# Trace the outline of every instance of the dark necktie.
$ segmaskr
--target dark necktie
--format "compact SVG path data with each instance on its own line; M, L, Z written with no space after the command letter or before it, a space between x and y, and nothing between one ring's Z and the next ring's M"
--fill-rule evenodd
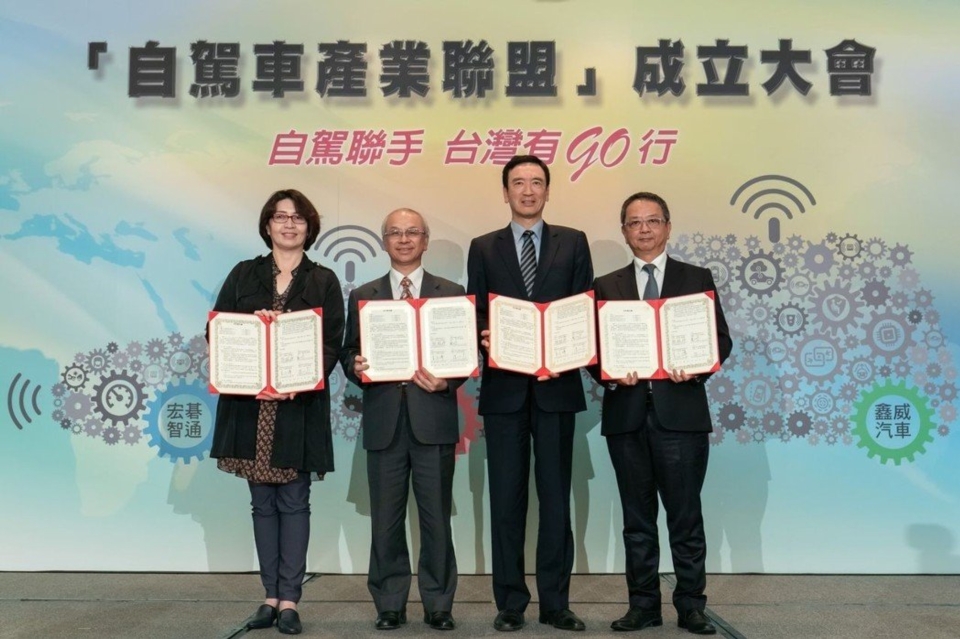
M400 282L401 288L400 300L409 299L413 297L411 290L412 282L408 277L404 277Z
M643 294L643 299L646 300L659 298L659 293L655 277L654 276L654 271L655 267L651 264L645 264L641 269L647 273L647 279Z
M527 230L522 233L522 242L520 266L522 276L528 296L532 297L533 292L537 266L535 250L533 242L533 231Z

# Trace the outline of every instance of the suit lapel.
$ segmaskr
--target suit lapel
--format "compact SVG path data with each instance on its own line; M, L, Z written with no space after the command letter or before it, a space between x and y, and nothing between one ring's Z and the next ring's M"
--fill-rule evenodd
M559 233L555 232L545 221L542 228L539 257L537 267L537 272L534 287L534 293L533 297L536 298L549 270L552 266L560 247Z
M389 300L393 299L393 293L392 291L389 271L386 275L375 281L374 288L371 295L371 299L378 300Z
M664 272L664 278L661 293L661 298L678 296L683 294L686 271L684 264L673 259L668 256Z
M425 298L438 296L439 283L434 276L424 270L421 286L420 297Z
M634 263L632 261L629 265L620 270L617 274L616 284L622 300L639 300L640 296L637 288L636 271Z
M499 232L496 239L497 248L501 256L503 263L514 282L518 291L522 292L522 296L526 298L526 289L524 284L512 231L509 224L505 229ZM539 281L539 272L537 278Z

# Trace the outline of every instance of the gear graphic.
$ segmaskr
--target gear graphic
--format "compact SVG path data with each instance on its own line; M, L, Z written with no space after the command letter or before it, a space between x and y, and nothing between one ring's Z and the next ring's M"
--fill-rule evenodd
M182 347L184 340L183 336L178 332L169 334L167 338L167 342L171 349L172 350L178 350Z
M924 453L926 443L933 441L933 411L928 407L926 399L913 388L902 382L896 383L877 384L861 397L855 408L853 434L858 439L857 447L866 448L869 458L878 457L882 464L892 459L897 466L904 460L914 462L915 455Z
M804 241L802 237L798 235L794 234L787 239L787 245L791 251L796 252L800 251L804 245Z
M866 303L874 308L879 307L885 304L889 297L889 287L881 281L873 279L866 282L860 292L861 296Z
M898 282L901 287L906 290L913 290L919 285L919 274L914 268L906 268L901 270L898 276Z
M799 304L791 303L786 303L779 307L775 314L775 322L778 330L785 336L790 336L799 334L803 332L807 323L807 316L804 310Z
M807 441L811 446L815 446L819 444L819 435L815 433L811 433L811 434L807 436Z
M752 432L745 429L741 429L736 432L736 438L737 442L744 445L754 441Z
M165 365L156 362L152 362L145 365L139 375L147 387L158 389L166 385L170 380L170 373Z
M118 352L119 348L116 342L112 342L108 343L107 348L108 353L113 354Z
M760 251L747 255L741 262L739 276L743 288L749 293L758 297L763 296L770 296L782 286L783 272L779 260L771 254Z
M829 432L829 423L826 419L822 418L817 418L813 423L812 428L815 433L819 435L823 435Z
M871 347L873 354L881 356L888 360L904 356L910 343L911 328L905 320L898 315L888 312L874 317L866 327L866 338ZM902 378L907 375L898 373Z
M63 421L65 418L65 412L61 409L56 409L51 413L51 417L54 421L59 422Z
M115 426L111 426L104 429L102 434L102 438L105 443L111 446L116 445L121 437L121 431Z
M104 427L103 423L95 418L91 418L83 422L83 431L88 437L95 438L99 438L102 434Z
M86 384L88 380L88 376L86 370L80 365L71 364L65 367L61 375L64 385L71 390L78 390L83 388Z
M897 243L890 251L889 258L894 265L900 267L905 266L911 263L913 253L907 248L909 247Z
M772 404L774 398L777 394L774 382L770 377L761 375L753 375L745 379L741 389L741 394L744 406L754 410L761 410L768 407Z
M345 418L341 424L341 434L344 439L349 442L356 441L361 431L361 424L359 418Z
M194 367L193 357L189 352L180 350L171 352L167 360L166 368L176 376L182 377L187 375Z
M862 279L867 280L874 278L877 274L877 270L873 263L869 261L865 261L860 265L858 269L858 273Z
M836 281L832 283L826 282L814 291L815 299L811 315L811 323L820 326L821 330L835 336L846 332L849 327L857 325L860 321L863 314L863 303L852 292L849 284L844 285Z
M111 364L114 369L126 369L129 367L130 359L128 355L124 352L117 352L112 355Z
M207 342L203 334L193 336L188 342L188 350L194 355L207 354Z
M930 307L934 300L932 292L927 289L918 289L914 295L914 299L917 306L923 309Z
M875 237L870 239L865 243L864 248L867 255L874 260L883 259L887 253L887 247L885 242L879 238Z
M109 367L109 357L103 349L95 349L90 352L87 358L87 368L94 373L101 373Z
M146 353L148 358L152 361L161 360L165 355L167 351L165 341L159 338L155 338L148 341L146 347Z
M790 278L787 284L787 288L794 297L802 299L810 293L813 287L809 278L805 275L801 274L797 274Z
M88 395L76 392L70 392L64 399L63 413L66 418L75 421L80 421L85 420L90 415L93 408L93 403L91 399Z
M775 412L765 412L762 418L762 432L772 435L775 435L779 433L783 430L783 421L780 415Z
M745 245L748 251L755 251L759 249L760 245L760 240L758 236L748 236L745 240Z
M742 407L732 403L723 405L720 409L717 419L722 430L736 431L744 425L745 413Z
M846 235L837 242L837 251L839 255L845 259L851 260L859 257L863 249L863 246L859 238L855 235L850 235Z
M61 398L65 396L67 391L67 387L66 384L59 382L56 383L51 386L51 394L57 398Z
M188 463L194 459L201 461L211 448L216 407L216 399L210 395L205 385L198 381L188 382L179 380L161 392L148 403L144 415L147 425L143 430L144 435L148 436L150 445L158 448L158 457L168 457L171 462L181 461Z
M129 424L122 430L122 435L124 443L131 446L137 444L140 440L142 436L140 428L135 424Z
M835 406L834 398L829 391L819 390L811 397L810 403L813 410L820 415L826 415L833 411Z
M810 244L803 257L806 270L812 273L819 274L825 274L829 272L835 261L832 251L824 243L818 244Z
M733 398L735 390L735 386L731 380L721 372L715 375L710 378L708 391L711 401L718 405L729 402Z
M789 415L786 423L790 434L796 437L804 437L810 432L812 424L811 418L805 413L797 411Z
M834 375L839 368L842 352L834 338L824 333L815 333L802 340L798 345L795 352L795 363L799 372L810 381L816 382L828 379Z
M143 352L143 348L140 342L135 341L128 344L125 351L128 356L133 359L139 358Z
M716 446L723 442L724 436L724 431L715 428L708 434L709 442L711 446Z
M720 259L712 259L703 263L703 267L709 269L711 272L714 282L718 289L724 288L730 279L730 272L725 263Z
M112 422L117 425L137 419L145 407L146 396L143 384L134 376L129 374L125 370L107 375L94 388L94 408L104 419Z

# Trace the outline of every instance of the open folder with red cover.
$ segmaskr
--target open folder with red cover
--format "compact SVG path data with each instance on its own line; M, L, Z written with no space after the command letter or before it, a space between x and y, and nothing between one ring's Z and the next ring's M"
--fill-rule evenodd
M537 303L494 294L489 295L489 315L490 345L488 360L489 366L541 377L595 364L597 360L596 335L596 313L593 291L583 293L546 303Z
M361 353L370 367L360 375L362 382L411 381L416 371L422 368L437 378L457 378L479 376L477 341L475 296L468 295L395 300L362 300L358 302Z
M208 315L210 358L209 390L213 393L247 395L257 395L262 392L287 393L324 389L322 308L280 314L273 322L256 315L211 311Z
M648 300L602 300L598 302L598 315L601 379L621 379L632 373L637 373L640 379L666 379L671 369L694 375L718 371L720 367L714 292L709 291L696 294Z

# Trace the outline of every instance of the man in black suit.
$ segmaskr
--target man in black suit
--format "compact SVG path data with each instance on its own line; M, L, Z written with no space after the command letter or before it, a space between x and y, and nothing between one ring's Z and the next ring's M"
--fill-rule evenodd
M531 440L535 459L534 468L539 504L536 575L540 606L540 622L565 630L584 630L584 624L569 608L568 596L574 549L570 518L571 469L575 413L586 409L579 370L538 378L484 366L478 409L483 416L488 455L492 541L493 590L499 612L493 625L500 631L519 630L524 624L524 612L531 598L524 576L524 550ZM475 295L483 348L488 347L488 295L492 293L537 302L548 302L590 290L593 271L588 243L582 231L546 224L541 217L549 195L549 169L538 157L516 156L502 168L503 199L511 208L512 220L507 227L472 240L468 256L468 292Z
M457 582L457 569L451 531L452 485L459 430L456 390L465 380L437 378L420 368L410 383L361 383L360 375L370 367L360 354L359 300L383 300L464 295L463 286L425 272L420 260L429 243L429 227L421 214L409 209L399 209L386 216L381 230L392 267L389 273L354 290L349 297L347 328L340 362L349 378L363 389L362 437L366 449L371 507L372 539L368 583L378 614L375 626L379 629L395 629L406 622L406 607L411 581L411 569L405 531L405 517L411 476L420 519L421 547L418 568L418 582L426 624L438 630L452 630L456 626L451 613Z
M705 615L705 563L706 549L700 494L707 467L709 444L708 436L712 428L703 376L693 376L681 370L671 370L668 380L639 380L635 372L607 386L603 396L601 434L605 436L618 483L623 511L626 570L630 609L625 616L611 623L614 630L627 631L662 625L659 579L658 493L665 507L676 582L673 597L680 627L696 634L715 634L715 628ZM621 207L621 231L635 258L629 265L595 280L596 300L633 300L669 297L708 291L715 294L719 352L721 361L727 358L733 346L710 270L670 259L664 250L671 231L669 207L657 194L642 192L629 196Z

